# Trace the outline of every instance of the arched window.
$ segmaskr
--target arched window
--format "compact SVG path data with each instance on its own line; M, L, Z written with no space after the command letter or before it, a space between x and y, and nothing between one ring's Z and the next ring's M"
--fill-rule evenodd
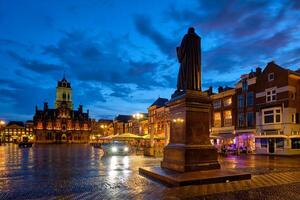
M68 92L68 100L70 100L70 94Z
M66 94L64 92L62 96L63 100L66 100Z

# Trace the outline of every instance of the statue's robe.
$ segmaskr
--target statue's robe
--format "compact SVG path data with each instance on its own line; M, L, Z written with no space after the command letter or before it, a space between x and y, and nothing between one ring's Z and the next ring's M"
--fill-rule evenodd
M177 55L180 65L180 67L178 75L177 90L179 91L192 90L197 90L201 91L201 38L195 33L187 33L182 40L181 45L180 47L177 47Z

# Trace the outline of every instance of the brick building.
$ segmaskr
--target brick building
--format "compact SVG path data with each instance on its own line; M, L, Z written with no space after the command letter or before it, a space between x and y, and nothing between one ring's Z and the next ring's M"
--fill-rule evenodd
M150 136L151 138L158 137L165 138L165 145L169 144L170 132L170 117L169 108L165 105L168 101L168 99L164 98L159 98L148 108L149 124L149 130Z
M235 139L236 117L235 113L236 107L235 89L227 87L224 88L219 86L217 94L212 94L211 97L213 106L212 107L211 134L210 136L213 140L216 147L220 150L222 146L226 145L229 146L235 144Z
M259 77L258 75L256 86L256 127L257 131L256 136L256 153L271 154L300 154L300 123L299 119L300 107L300 75L299 71L294 71L283 68L273 62L269 62L263 71Z

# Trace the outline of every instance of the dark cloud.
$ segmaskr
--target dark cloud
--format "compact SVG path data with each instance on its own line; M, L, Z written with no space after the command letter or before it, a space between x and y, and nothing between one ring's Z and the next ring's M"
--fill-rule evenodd
M5 87L1 86L0 91L0 101L3 102L3 101L8 102L9 100L9 106L13 107L11 112L17 115L18 114L22 115L24 114L33 116L35 105L40 104L41 104L45 101L53 100L49 102L51 103L54 102L54 98L55 90L51 91L46 88L43 88L42 86L34 84L30 84L23 82L19 82L16 80L4 79L0 81L5 83Z
M161 52L173 58L175 54L175 47L177 42L173 41L172 42L173 37L169 37L165 36L159 31L154 28L152 24L152 22L149 17L144 16L140 15L138 15L134 17L134 20L135 26L138 32L144 36L148 38L159 48Z
M11 51L6 52L14 59L23 67L34 72L41 73L50 73L59 71L63 71L64 68L62 66L54 64L45 63L41 61L28 59L22 57L16 53L15 53Z
M122 85L118 85L114 84L115 85L111 85L110 89L113 91L110 95L110 96L124 98L129 98L131 94L133 91L130 87Z
M146 88L159 85L155 80L154 76L159 63L139 61L132 61L127 57L123 57L122 50L121 51L122 42L118 41L114 41L114 39L108 39L111 41L97 42L93 37L88 37L86 33L82 32L71 32L66 34L56 45L53 45L44 47L44 54L51 55L58 59L65 65L69 67L79 80L100 82L107 83L117 83L122 84L132 83L138 85L139 87ZM103 44L110 44L109 48Z

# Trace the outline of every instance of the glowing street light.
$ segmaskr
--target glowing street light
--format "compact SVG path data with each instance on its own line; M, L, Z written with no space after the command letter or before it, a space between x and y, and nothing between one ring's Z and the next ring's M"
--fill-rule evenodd
M100 128L103 128L101 129L107 128L107 125L102 124L101 123Z
M0 120L0 125L3 126L7 123L3 120Z
M135 113L137 114L133 114L133 118L139 120L143 118L143 114L139 113Z

